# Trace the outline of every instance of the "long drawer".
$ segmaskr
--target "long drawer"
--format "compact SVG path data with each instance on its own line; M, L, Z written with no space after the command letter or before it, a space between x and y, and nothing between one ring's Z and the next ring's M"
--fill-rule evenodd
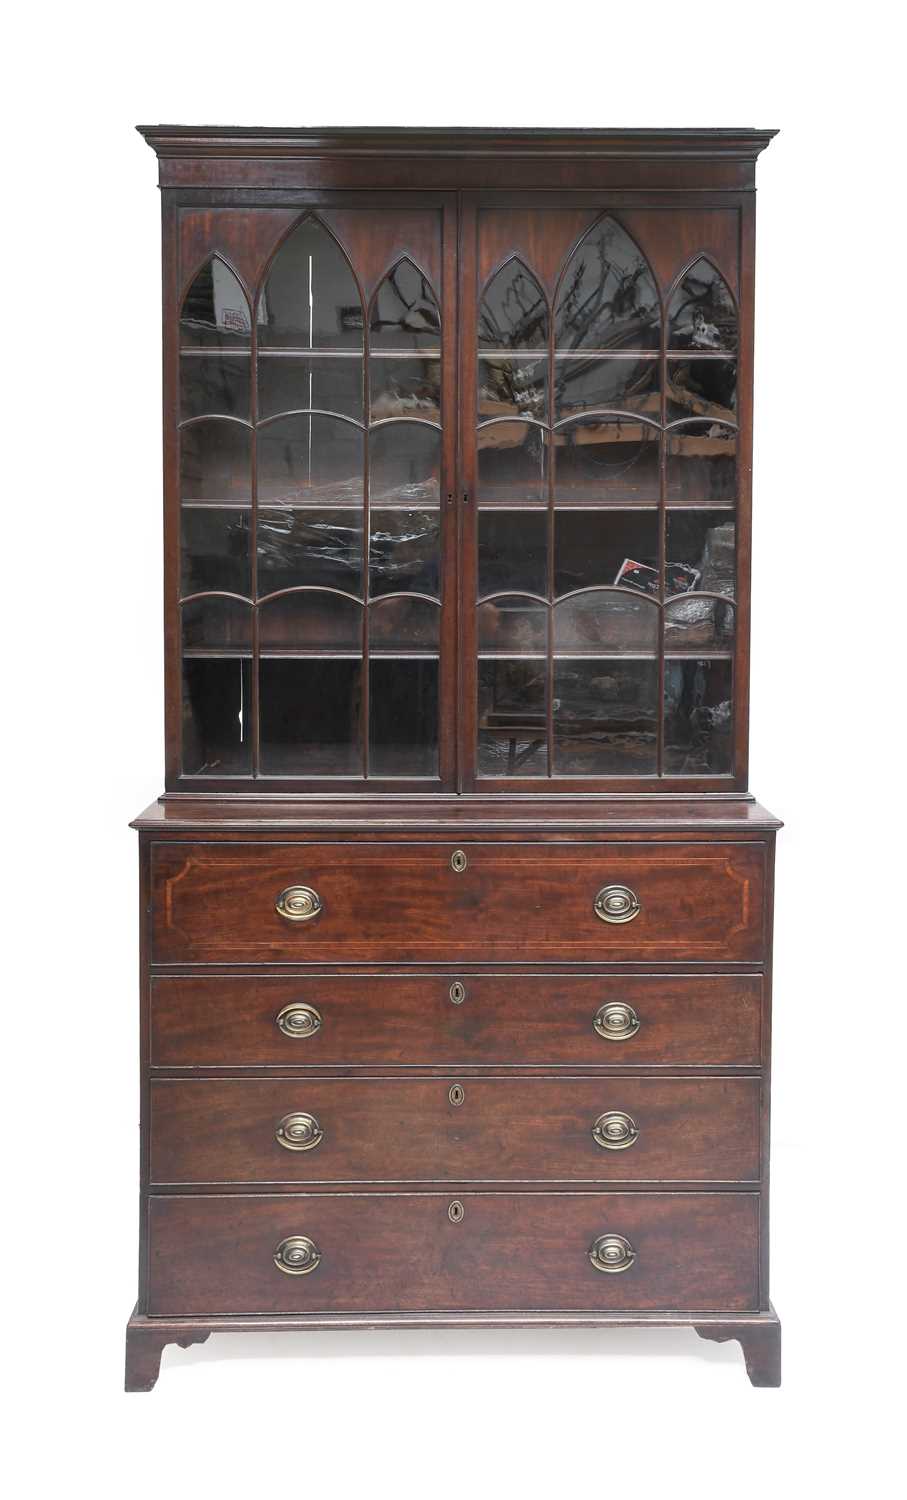
M756 975L588 976L560 975L479 975L463 972L461 976L351 975L284 978L276 975L160 976L151 981L150 1056L154 1067L302 1066L307 1068L373 1065L587 1065L756 1066L760 1063L762 978Z
M159 1316L453 1310L755 1310L758 1305L758 1215L756 1195L728 1192L672 1194L462 1194L455 1200L446 1194L294 1195L259 1197L151 1197L149 1208L149 1313Z
M576 1181L591 1182L757 1182L759 1175L759 1078L747 1077L680 1079L636 1077L482 1079L276 1079L158 1081L151 1086L151 1177L154 1184Z
M587 962L674 960L697 962L757 962L764 954L765 846L761 843L462 843L201 843L157 842L151 856L152 956L153 963L295 963L516 961Z

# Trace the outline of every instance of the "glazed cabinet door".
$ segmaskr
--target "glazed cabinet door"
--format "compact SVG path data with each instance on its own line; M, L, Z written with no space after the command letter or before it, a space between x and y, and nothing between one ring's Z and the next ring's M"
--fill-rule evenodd
M452 719L455 556L451 537L454 451L455 223L449 202L410 194L405 204L378 196L302 208L173 208L169 349L172 425L168 466L171 533L169 784L234 789L254 780L266 790L451 786L455 740L439 730Z
M462 694L467 785L487 790L651 789L662 780L671 790L729 788L743 773L744 718L735 715L738 584L738 521L746 516L737 398L741 223L739 207L621 207L548 197L543 201L467 200L462 223L461 414L465 492Z

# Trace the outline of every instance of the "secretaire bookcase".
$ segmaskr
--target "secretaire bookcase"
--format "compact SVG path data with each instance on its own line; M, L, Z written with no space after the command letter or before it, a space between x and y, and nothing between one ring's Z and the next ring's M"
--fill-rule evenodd
M747 793L755 163L773 131L587 131L259 130L143 127L159 159L163 207L166 793L141 816L141 1214L139 1298L127 1332L127 1388L150 1389L167 1343L190 1344L223 1329L690 1326L710 1340L738 1339L755 1385L780 1381L780 1330L768 1289L768 1121L774 820Z

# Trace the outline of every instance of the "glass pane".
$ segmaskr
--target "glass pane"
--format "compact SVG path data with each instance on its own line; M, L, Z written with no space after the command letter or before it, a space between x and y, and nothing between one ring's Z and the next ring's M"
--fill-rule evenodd
M338 594L315 590L282 595L261 605L259 616L259 640L262 653L302 651L362 651L362 605Z
M259 304L257 316L259 345L303 348L363 348L363 313L358 291L349 264L337 243L322 225L309 218L292 232L274 258Z
M201 501L216 501L251 504L251 436L249 428L233 420L205 419L180 428L181 497L184 502Z
M670 503L724 504L733 505L736 500L736 429L715 422L695 421L670 429L666 436L667 449L666 472L667 494Z
M436 776L438 772L438 664L436 660L391 660L371 659L370 664L370 686L369 707L370 729L369 776Z
M667 365L667 421L698 417L734 422L736 417L736 360L699 358L681 360L669 359Z
M555 452L555 490L558 501L588 502L599 501L656 503L660 497L659 434L657 429L645 423L626 419L606 420L584 418L558 429L554 434Z
M372 506L398 504L402 505L437 504L440 496L441 435L438 430L425 424L410 422L394 422L371 431L369 435L370 459L370 495Z
M734 598L736 585L735 522L724 513L705 510L667 512L666 533L668 562L666 584L667 594L686 594L692 589Z
M246 355L213 354L182 354L180 361L180 414L182 420L205 415L235 416L248 421L250 413L250 358Z
M517 595L509 595L480 604L477 611L478 645L480 651L512 656L545 653L547 648L548 616L549 612L546 604Z
M424 593L437 597L440 589L439 571L440 561L440 513L436 511L371 510L370 571L370 591L372 595L404 591Z
M243 510L220 510L212 508L183 508L181 514L181 596L211 590L221 590L251 596L250 537L250 512Z
M657 725L658 665L656 661L595 661L559 660L555 662L554 699L555 773L579 776L628 775L653 775L657 767Z
M361 690L361 661L332 658L327 660L260 660L259 673L261 770L264 774L290 776L361 776L362 766L360 730Z
M436 422L440 421L441 387L441 362L429 359L411 359L381 358L370 360L370 421L375 422L391 418L413 418Z
M362 361L358 358L333 358L326 356L310 359L273 353L263 355L258 362L258 401L259 417L264 418L288 412L310 409L347 415L360 423L363 419L363 378Z
M481 776L545 776L547 764L546 715L546 663L541 661L483 659L478 664L478 769Z
M602 348L646 349L658 347L660 322L659 300L655 282L645 257L623 229L613 219L605 218L592 228L571 256L560 285L555 323L557 349Z
M595 590L573 596L558 603L555 608L555 651L603 654L615 652L656 652L658 644L659 625L658 604L644 595L621 589Z
M710 350L717 349L737 351L737 315L733 298L723 278L712 263L701 257L687 272L670 299L668 347Z
M362 519L354 511L264 511L259 513L257 543L259 592L262 596L283 589L303 585L337 588L360 596L362 589Z
M486 503L507 502L519 504L547 502L547 455L548 433L542 428L530 422L503 422L482 426L477 435L477 465L478 499Z
M547 595L547 515L538 511L480 511L478 534L478 597L504 591L521 591Z
M251 324L248 302L237 278L224 262L215 257L198 272L184 300L180 320L180 342L183 347L206 347L218 349L249 347Z
M283 417L260 428L258 435L258 474L259 498L262 503L277 502L284 505L305 504L346 504L359 506L363 503L364 435L361 429L346 421L323 415Z
M548 344L548 312L546 299L536 278L518 259L511 259L496 274L488 284L480 306L478 336L479 348L486 350L546 349Z
M659 528L657 511L580 511L558 510L555 519L555 591L558 596L582 588L598 585L614 585L622 576L622 586L626 586L627 563L643 570L643 578L654 578L654 592L658 591L658 562Z
M226 776L251 774L250 704L251 700L251 662L235 658L193 658L183 661L182 766L184 775Z
M212 653L236 655L251 652L251 605L236 600L220 597L209 597L185 603L181 608L184 653Z
M665 652L681 652L711 650L729 651L734 647L735 609L730 601L696 593L668 602L665 617Z
M372 307L370 327L370 347L374 350L436 349L440 346L441 323L438 305L429 281L409 259L403 259L389 272L380 285Z
M530 418L546 423L548 416L547 396L548 378L548 360L531 360L500 357L480 359L478 367L477 417L480 422L503 417Z
M555 361L555 421L591 410L609 409L643 413L658 423L661 419L659 360L570 358Z
M370 652L375 653L398 651L437 651L439 643L440 605L419 598L407 597L390 597L371 603L369 611L369 632Z
M664 766L666 774L687 775L726 774L732 769L732 663L728 660L668 661L665 665L665 731Z

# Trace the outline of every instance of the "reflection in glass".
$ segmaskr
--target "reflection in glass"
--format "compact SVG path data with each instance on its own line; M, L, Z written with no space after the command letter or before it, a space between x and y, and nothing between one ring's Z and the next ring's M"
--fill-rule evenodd
M627 660L556 660L554 683L554 773L577 776L628 775L651 775L657 770L657 721L658 665L656 661Z
M362 639L362 605L339 594L316 590L282 594L261 604L259 612L259 639L262 653L302 651L360 651Z
M425 599L404 596L383 598L372 603L369 609L369 648L371 653L426 651L437 652L439 644L440 606Z
M547 591L547 516L537 511L494 511L484 510L479 513L478 540L478 594L479 598L498 592L526 592L545 595Z
M711 775L729 773L732 763L732 663L728 660L705 660L687 661L667 660L665 666L665 722L664 767L666 774L683 775Z
M666 526L667 553L669 565L666 582L668 594L689 592L692 587L699 591L735 597L736 581L735 524L725 513L697 510L668 511Z
M672 421L694 417L702 417L733 422L736 416L736 360L700 359L669 359L667 365L667 420Z
M513 656L545 653L547 648L548 618L549 611L545 603L518 595L507 595L479 604L477 611L478 647L480 651Z
M726 282L712 263L701 257L684 276L671 297L668 313L669 321L669 348L737 351L737 317L735 303Z
M530 418L545 422L548 416L547 403L548 367L547 360L498 357L479 359L478 371L477 402L479 422L501 417Z
M572 358L555 361L555 420L593 410L611 409L645 414L658 423L661 418L659 363L657 359L614 359Z
M191 658L183 661L182 686L182 772L188 776L243 776L251 774L251 736L250 732L251 664L249 659L225 658Z
M559 596L580 588L615 584L625 562L634 562L642 568L655 570L657 580L659 524L657 511L626 511L611 509L604 511L573 511L560 509L555 516L555 593Z
M249 504L251 500L251 437L249 428L237 421L211 418L191 423L181 428L179 436L180 449L181 497L184 502L201 501L216 501Z
M215 596L192 600L182 605L181 610L184 652L210 652L228 654L238 654L251 651L251 606L243 601Z
M736 451L737 435L735 429L716 422L696 421L669 430L667 434L666 483L669 503L723 504L732 505L736 499Z
M478 771L483 776L545 776L547 764L546 714L546 665L544 661L526 660L483 659L478 662Z
M310 217L291 233L275 256L258 306L257 319L259 345L269 347L362 349L363 345L363 312L357 287L348 262L334 239L322 225Z
M659 432L647 423L626 419L603 420L589 417L573 422L555 431L555 490L557 501L580 502L607 500L625 503L650 503L658 501L660 492L659 456Z
M372 509L369 557L370 577L370 594L375 595L400 591L425 593L437 597L439 593L440 515L438 511L408 511L395 508L387 511Z
M655 652L658 644L659 620L657 603L644 595L621 589L593 590L573 596L559 602L554 611L554 652L585 653Z
M212 415L236 416L248 421L250 412L250 359L244 355L215 354L182 354L180 361L180 416L183 421L193 417Z
M642 349L659 347L660 308L656 285L646 259L621 226L608 217L593 226L570 258L560 285L555 318L555 334L557 349Z
M361 694L361 661L342 659L285 660L265 658L259 663L260 735L261 771L268 775L299 776L362 775L360 724Z
M362 516L354 512L325 510L305 512L281 511L259 511L257 544L259 594L263 595L301 585L329 587L360 595L362 583Z
M318 410L348 416L359 422L363 419L363 373L361 359L320 357L307 358L274 353L260 357L258 363L258 412L261 419L289 412L304 410Z
M183 508L181 514L181 596L203 591L220 590L249 596L251 592L250 543L250 512L242 510L220 510L212 508Z
M259 500L263 503L291 505L302 504L346 504L360 506L363 500L364 438L362 430L349 422L323 415L282 417L260 428L257 439Z
M432 359L373 358L370 362L370 421L375 422L395 417L425 420L437 423L440 419L441 391L441 366L439 361Z
M681 652L709 650L727 651L732 649L734 640L735 612L733 604L727 599L696 593L692 593L667 603L665 615L665 652Z
M477 465L478 499L487 503L506 502L521 504L544 503L547 499L547 453L548 433L542 428L530 422L497 422L481 427L477 435Z
M180 317L180 342L183 347L206 347L214 349L240 349L249 347L251 323L248 302L236 276L222 260L215 256L203 266L194 279L184 300Z
M394 422L372 430L369 435L370 473L370 497L372 506L393 504L408 505L435 504L439 502L440 490L441 435L437 429L421 422Z
M369 776L436 776L438 772L438 663L435 659L409 660L373 658L370 662L369 718L370 722Z
M409 259L403 259L394 266L381 283L372 306L370 326L370 347L374 350L437 349L440 345L441 323L438 305L429 281Z
M479 316L478 341L480 350L546 349L548 342L548 315L546 299L537 280L519 259L512 258L496 273L488 284L481 302Z

